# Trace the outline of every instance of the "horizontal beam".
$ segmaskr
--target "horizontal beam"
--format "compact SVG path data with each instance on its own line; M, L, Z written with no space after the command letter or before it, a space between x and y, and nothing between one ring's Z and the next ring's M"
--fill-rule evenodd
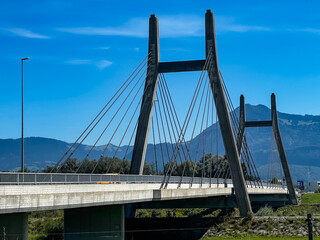
M272 121L246 121L245 123L245 127L271 127L272 125Z
M170 73L177 72L196 71L200 71L204 70L205 60L192 60L190 61L183 61L165 62L161 62L159 63L158 72L161 73Z

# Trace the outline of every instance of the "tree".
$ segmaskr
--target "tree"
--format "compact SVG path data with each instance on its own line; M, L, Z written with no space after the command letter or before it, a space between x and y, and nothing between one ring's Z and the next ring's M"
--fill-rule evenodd
M271 181L272 184L278 184L279 182L277 178L278 177L273 177Z
M122 160L118 158L112 157L102 157L97 160L95 159L91 160L87 158L81 161L75 158L68 158L65 162L61 164L58 172L67 173L89 173L102 174L109 173L130 174L130 168L131 162L127 159ZM145 162L144 169L144 175L152 175L156 174L154 163L149 164ZM48 173L51 172L55 172L52 166L47 166L42 172Z

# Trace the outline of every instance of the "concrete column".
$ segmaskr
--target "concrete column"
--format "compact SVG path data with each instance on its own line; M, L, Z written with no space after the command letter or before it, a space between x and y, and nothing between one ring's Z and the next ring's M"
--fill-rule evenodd
M206 45L206 57L210 64L207 69L208 71L211 87L217 111L222 136L231 172L231 176L233 181L238 208L239 208L241 217L249 216L247 215L252 211L245 181L240 161L237 147L235 137L231 123L230 118L220 74L217 55L217 51L215 33L214 16L211 10L208 10L205 17Z
M11 214L1 214L0 217L0 239L13 240L28 240L28 213L13 213Z
M84 240L105 239L124 240L125 231L124 224L124 205L113 205L111 206L103 206L83 208L69 209L64 210L64 240Z
M245 102L244 97L242 94L240 97L240 104L239 121L239 131L237 137L237 143L238 153L240 157L241 155L241 153L244 139L245 125L246 120L245 111Z
M272 126L279 154L286 181L289 193L289 200L290 204L298 205L297 204L297 198L292 179L290 171L282 140L280 133L277 114L276 101L275 95L276 94L272 93L271 98L271 112Z
M145 159L146 152L149 133L152 116L154 101L155 98L158 79L159 53L159 39L158 20L155 15L151 15L149 22L149 36L148 65L147 74L143 97L135 140L132 158L131 165L130 173L142 175Z

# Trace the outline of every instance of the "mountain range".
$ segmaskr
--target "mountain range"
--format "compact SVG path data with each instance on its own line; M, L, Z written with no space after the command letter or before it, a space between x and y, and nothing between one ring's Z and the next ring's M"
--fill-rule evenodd
M279 124L281 134L286 153L294 181L300 180L309 181L320 180L320 116L290 114L278 112ZM69 148L73 144L58 140L40 137L31 137L25 139L25 165L31 170L38 170L56 163ZM246 128L246 134L247 142L254 159L256 165L262 178L267 178L270 167L277 162L279 163L272 131L272 128L264 127L266 128ZM20 157L21 139L0 139L0 170L12 170L17 169L20 165ZM211 146L211 139L216 139L216 123L193 138L190 147L190 152L191 158L195 158L196 149L212 149L214 155L216 154L218 145L218 153L223 156L224 150L221 134L218 130L218 143ZM168 143L163 143L154 145L148 144L146 157L146 161L154 161L155 155L158 161L159 169L162 165L161 160L163 155L168 157L172 152L173 146ZM254 105L246 104L246 118L248 121L259 120L270 120L271 116L270 109L263 105ZM133 146L121 146L117 152L117 157L123 158L127 151L126 158L131 159ZM92 146L82 144L77 150L73 156L79 159L83 159ZM89 157L98 159L106 145L102 145L93 149ZM117 146L110 144L107 149L105 156L113 156L117 150ZM238 115L239 107L234 111ZM169 154L165 150L168 149ZM163 149L162 155L161 148Z

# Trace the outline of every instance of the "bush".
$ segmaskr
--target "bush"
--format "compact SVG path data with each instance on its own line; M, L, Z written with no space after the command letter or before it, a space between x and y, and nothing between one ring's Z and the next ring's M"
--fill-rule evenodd
M273 216L274 214L272 207L266 205L265 207L259 209L257 213L254 215L259 216Z

